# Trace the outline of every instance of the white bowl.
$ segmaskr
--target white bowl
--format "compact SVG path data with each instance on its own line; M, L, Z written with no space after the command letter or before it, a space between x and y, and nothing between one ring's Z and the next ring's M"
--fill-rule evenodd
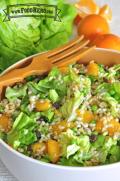
M88 167L74 167L60 166L52 164L50 164L39 161L33 159L23 155L14 150L4 142L5 141L0 140L0 157L6 166L17 179L21 181L74 181L111 181L115 180L116 181L120 181L119 170L120 172L120 162L109 165L100 166ZM80 60L80 62L85 63L89 62L90 60L94 60L99 63L104 63L105 65L109 65L116 64L120 63L120 52L102 49L96 49ZM4 73L16 67L20 67L22 64L23 66L26 61L28 61L33 57L29 57L29 58L23 60L7 69Z

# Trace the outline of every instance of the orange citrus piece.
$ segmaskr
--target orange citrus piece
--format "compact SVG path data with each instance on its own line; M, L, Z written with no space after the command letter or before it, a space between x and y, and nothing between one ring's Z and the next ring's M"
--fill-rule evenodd
M39 143L41 142L38 142L31 145L31 147L32 151L34 155L38 155L42 154L46 152L46 144L43 142Z
M112 12L111 8L107 5L104 5L104 6L100 8L99 15L105 18L108 22L112 20Z
M60 147L58 142L54 140L48 140L46 144L47 148L48 155L50 158L52 163L54 163L58 162L58 161L60 157Z
M37 111L44 111L48 110L51 106L50 102L47 100L40 101L38 100L35 105Z
M76 126L75 122L68 122L65 120L64 120L60 121L60 122L53 125L52 126L51 128L54 135L58 135L62 132L66 131L68 128L72 128L76 127Z
M95 38L92 43L94 45L95 45L100 48L104 48L111 49L115 50L120 51L120 37L112 34L106 34L104 35L100 35Z
M102 16L94 14L90 14L92 15L89 15L83 18L80 22L78 26L78 34L80 35L84 35L85 37L86 38L91 40L95 39L97 35L109 33L109 25L105 18L102 17Z
M99 68L97 64L93 62L91 62L87 67L87 75L98 76L99 72Z
M120 128L120 123L115 120L111 120L109 124L109 127L107 128L109 135L109 136L113 136L116 132L119 132Z
M75 4L75 7L78 9L79 13L79 14L81 17L85 17L86 15L93 14L98 14L99 12L99 6L93 1L95 0L80 0L79 2Z
M66 67L61 67L59 68L62 73L66 73L69 72L69 67L68 66Z
M104 125L102 120L98 120L100 121L97 121L95 130L99 133L102 133L102 128L103 130Z
M11 122L10 117L4 114L0 117L0 131L2 131L6 133L9 131L10 131L11 127Z
M95 118L93 113L91 111L87 111L87 110L83 112L79 111L81 110L76 110L76 112L77 116L82 118L83 122L88 123L90 123L93 119L94 121L94 117Z
M94 0L78 0L80 1L76 3L75 6L78 10L78 13L79 17L83 18L88 15L93 14L97 14L105 18L108 22L112 20L112 11L110 7L108 6L110 5L105 4L105 5L101 7L96 4ZM74 21L78 22L78 18ZM77 24L78 26L78 23Z

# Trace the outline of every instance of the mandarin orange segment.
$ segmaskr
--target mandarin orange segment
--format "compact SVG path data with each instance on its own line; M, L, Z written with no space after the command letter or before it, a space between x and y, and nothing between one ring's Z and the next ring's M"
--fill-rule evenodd
M60 121L60 122L53 125L52 126L51 128L54 135L58 135L62 132L66 131L67 129L67 121L63 120L64 121Z
M99 15L105 18L108 22L112 20L112 12L111 8L107 5L104 5L104 6L100 8Z
M10 131L11 126L11 122L10 117L4 114L0 117L0 131L2 131L6 133L9 131Z
M94 116L92 112L88 111L85 111L83 117L84 122L88 123L92 121L93 119L94 121Z
M58 161L60 157L60 147L58 142L54 140L48 140L46 144L47 148L47 152L52 163L54 163L58 162Z
M120 131L120 123L113 119L109 122L108 126L110 127L107 128L109 135L109 136L113 136L115 133Z
M48 110L51 106L50 101L46 100L42 100L41 102L41 100L37 100L35 106L36 110L39 111L44 111Z
M61 67L59 68L62 73L67 73L69 71L69 67Z
M97 64L93 62L91 62L87 67L87 75L98 76L99 72L99 68Z
M107 20L108 22L112 20L112 11L110 7L108 6L110 5L105 4L105 5L101 7L96 4L94 0L79 0L79 2L75 3L75 7L77 8L79 12L78 15L82 18L83 18L88 15L91 14L98 14Z
M39 155L46 152L46 144L43 142L39 143L41 142L36 142L38 143L35 143L32 145L31 146L32 151L34 155Z
M94 115L91 111L86 111L82 112L79 110L76 111L78 117L81 117L83 121L83 122L88 123L90 123L93 119L94 121L95 116Z
M58 135L62 132L66 131L68 128L72 128L76 127L76 123L74 122L68 122L65 120L61 121L60 122L53 125L52 126L51 128L54 135Z
M96 124L96 128L95 129L98 133L102 133L102 130L104 126L104 124L102 120L98 120Z
M98 14L99 12L99 6L94 2L96 1L90 0L81 0L75 4L75 6L79 11L79 15L82 17L84 17L89 14Z

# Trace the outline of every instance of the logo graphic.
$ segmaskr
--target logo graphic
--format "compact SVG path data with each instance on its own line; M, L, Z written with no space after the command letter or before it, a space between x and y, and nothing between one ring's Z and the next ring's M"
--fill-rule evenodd
M57 21L61 22L60 15L61 10L55 5L39 4L18 4L14 5L8 5L6 9L3 10L6 16L5 17L3 21L6 22L4 21L9 21L14 18L31 17L36 17L51 18L55 20L53 21Z

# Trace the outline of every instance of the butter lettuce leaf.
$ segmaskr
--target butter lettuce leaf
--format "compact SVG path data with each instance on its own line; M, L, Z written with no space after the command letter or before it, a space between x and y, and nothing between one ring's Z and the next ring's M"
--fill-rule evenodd
M13 101L17 99L18 98L22 98L26 96L27 92L27 86L26 85L24 86L20 87L22 88L17 88L13 87L15 88L7 87L6 91L5 96L9 101Z
M15 121L13 125L12 129L7 135L7 142L16 149L21 145L27 145L31 144L37 140L37 138L35 132L34 132L36 127L36 123L35 119L30 118L29 116L22 112L21 112L15 120Z
M50 0L30 0L29 3L38 4L42 4L55 5L61 10L60 17L61 21L55 21L54 18L29 17L17 18L13 19L13 18L9 21L4 22L3 20L5 19L5 14L3 10L8 8L6 7L9 5L18 4L18 0L13 0L5 1L7 0L4 0L0 1L0 69L3 70L12 64L24 58L34 54L52 49L53 49L62 45L66 43L69 39L72 34L73 26L73 21L77 13L76 8L72 5L64 2L64 0L56 0L58 1ZM26 0L19 0L19 4L26 4L29 2Z
M82 165L83 161L90 159L92 154L89 152L90 148L90 144L89 137L85 135L77 136L75 136L72 130L68 130L68 131L62 134L61 137L60 141L62 148L62 153L63 157L65 157L67 159L71 158L72 155L73 157L75 162L80 163L81 163Z

